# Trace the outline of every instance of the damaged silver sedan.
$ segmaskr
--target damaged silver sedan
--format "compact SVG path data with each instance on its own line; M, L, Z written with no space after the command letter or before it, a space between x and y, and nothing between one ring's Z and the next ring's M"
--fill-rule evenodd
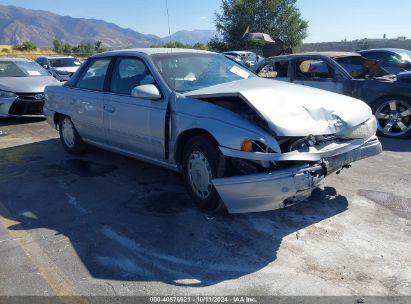
M225 208L232 213L253 212L277 209L298 198L307 196L328 175L349 166L352 162L381 153L381 145L376 136L376 121L369 107L360 100L311 88L259 78L243 67L219 54L202 51L174 49L135 49L98 54L90 58L64 86L47 86L44 111L49 123L59 131L63 147L70 153L81 153L87 144L93 145L162 166L182 173L189 194L200 209L207 212L217 212Z

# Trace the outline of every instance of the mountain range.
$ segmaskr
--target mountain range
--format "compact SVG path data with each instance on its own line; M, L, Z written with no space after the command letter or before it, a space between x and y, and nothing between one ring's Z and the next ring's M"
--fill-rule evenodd
M205 43L218 32L211 30L204 30L180 31L173 34L169 37L161 38L155 35L145 34L140 33L131 29L123 28L115 24L101 20L80 18L74 18L67 16L63 16L46 11L26 9L21 7L0 5L0 44L9 44L14 45L26 41L31 41L39 47L51 47L53 39L58 39L64 42L72 45L76 45L82 42L92 42L100 40L105 47L116 49L116 48L137 47L148 47L154 44L162 44L170 41L178 41L184 43L193 44L198 42Z
M166 43L170 41L178 41L187 44L203 43L207 43L210 39L211 38L219 34L218 33L218 32L214 30L190 30L192 31L185 30L184 30L176 32L169 37L166 37L162 38L163 42Z

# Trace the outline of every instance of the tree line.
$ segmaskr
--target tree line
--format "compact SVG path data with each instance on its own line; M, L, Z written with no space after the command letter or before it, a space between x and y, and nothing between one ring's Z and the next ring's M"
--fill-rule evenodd
M63 43L61 40L55 39L53 41L53 51L57 53L64 54L72 54L85 56L89 56L96 53L99 53L108 51L109 49L105 47L103 47L102 42L103 41L97 41L92 44L90 43L81 43L76 46L73 46L67 43Z
M109 49L103 46L101 41L97 41L93 43L81 43L74 46L57 39L53 39L53 46L52 50L57 53L69 55L69 54L85 56L89 56L94 54L108 51ZM13 50L20 51L32 52L37 50L39 48L31 41L25 41L12 47ZM1 51L9 54L9 49L5 48Z
M193 49L204 50L208 50L210 49L208 45L208 44L201 43L189 44L185 44L177 41L173 41L163 44L155 44L150 46L150 48L180 48Z

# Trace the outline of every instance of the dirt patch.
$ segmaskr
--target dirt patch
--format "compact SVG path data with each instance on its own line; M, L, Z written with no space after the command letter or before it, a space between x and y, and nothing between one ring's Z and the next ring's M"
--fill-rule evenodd
M371 200L376 203L385 207L389 209L402 218L411 219L411 199L394 195L394 194L383 192L369 190L359 189L358 194Z

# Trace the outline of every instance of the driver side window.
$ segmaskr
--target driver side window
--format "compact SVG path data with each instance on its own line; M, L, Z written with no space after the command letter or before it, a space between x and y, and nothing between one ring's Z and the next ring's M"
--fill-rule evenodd
M134 87L142 85L151 84L155 84L154 79L147 67L143 61L137 58L119 58L115 64L111 80L110 91L114 93L126 95L130 95Z
M98 59L93 59L92 63L88 67L87 69L80 78L77 83L76 87L78 88L90 90L95 91L103 91L104 87L104 83L107 72L111 59L109 58L96 58Z

